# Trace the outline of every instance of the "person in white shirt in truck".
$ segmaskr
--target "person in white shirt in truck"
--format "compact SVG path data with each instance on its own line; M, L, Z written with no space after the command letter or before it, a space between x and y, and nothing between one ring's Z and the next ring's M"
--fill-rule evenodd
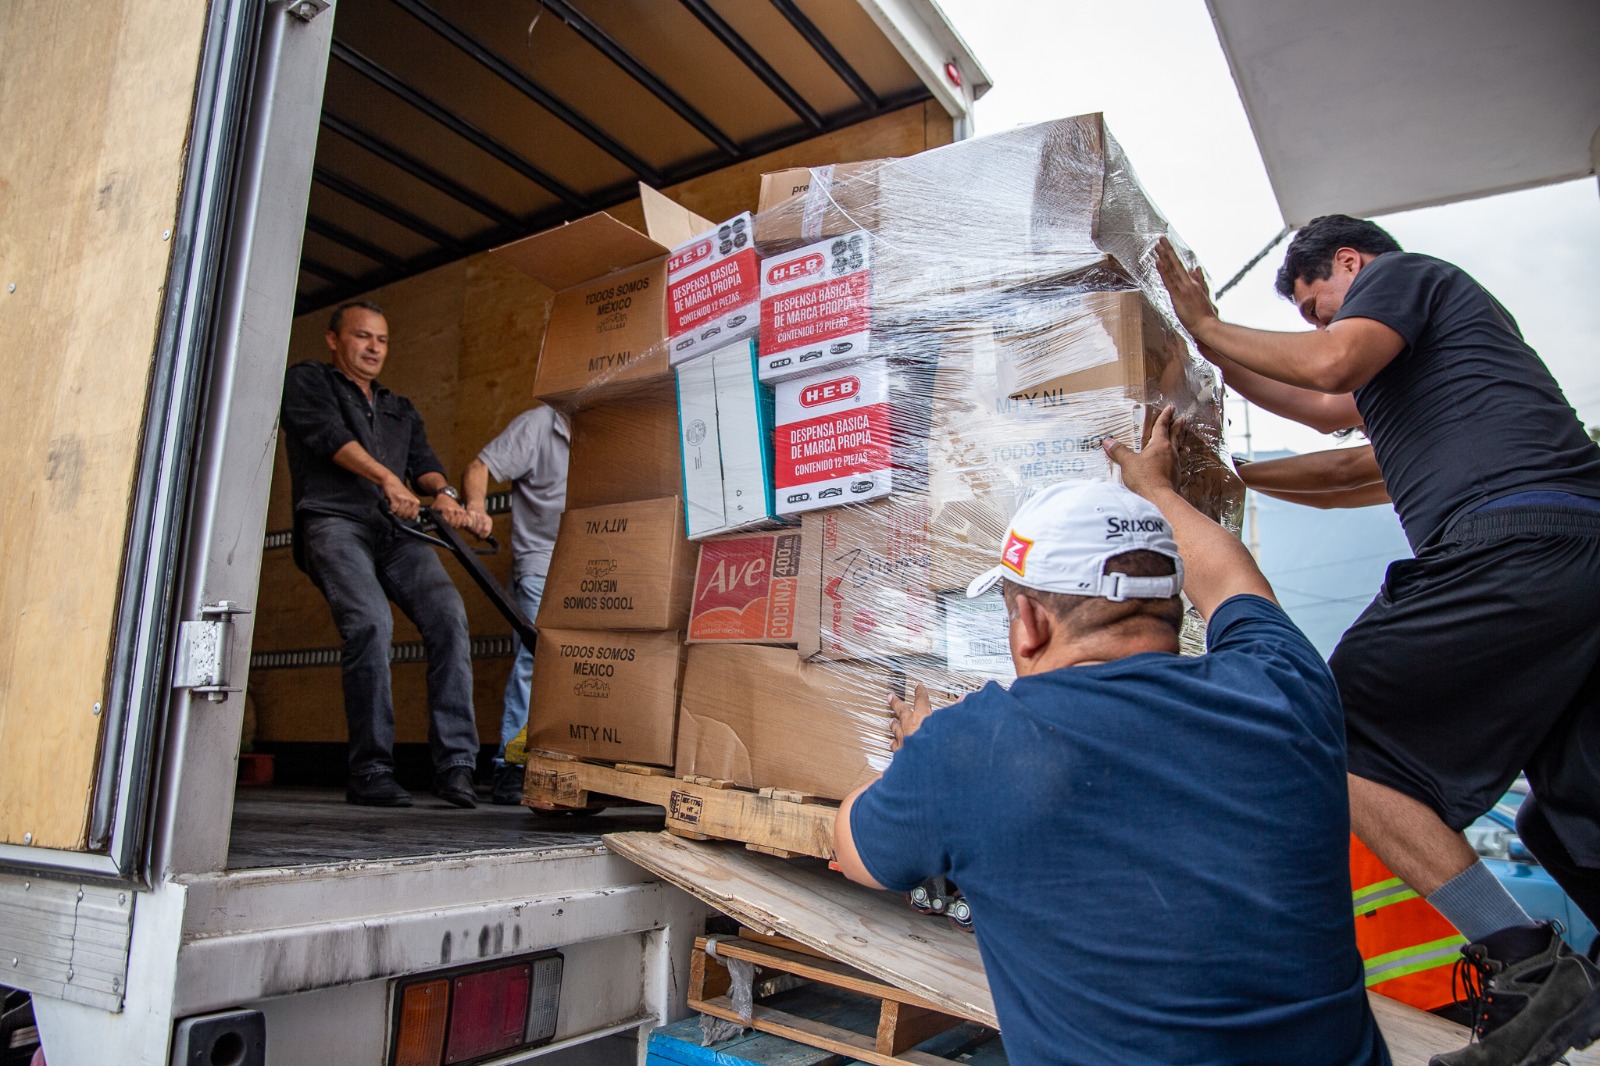
M567 416L548 406L539 406L517 416L468 466L461 477L469 529L482 538L489 535L493 523L485 508L489 477L512 484L512 589L516 602L530 623L536 619L565 500L570 446L570 428ZM506 746L528 722L533 671L533 650L519 641L512 669L505 688L500 740L494 763L492 799L495 804L514 805L521 802L523 769L505 762Z
M1008 1056L1013 1063L1115 1063L1121 1066L1248 1062L1375 1066L1391 1061L1367 1000L1350 902L1344 736L1337 691L1325 662L1282 610L1242 542L1183 501L1172 488L1171 408L1166 409L1143 453L1106 442L1129 488L1096 481L1049 485L1017 509L996 567L975 578L969 597L1002 585L1017 678L1008 691L994 683L932 714L920 684L913 705L891 700L903 741L881 778L846 797L835 825L835 851L842 872L862 884L907 891L931 875L947 876L968 897ZM1206 656L1180 657L1181 589L1210 621Z
M1545 1066L1600 1037L1600 970L1566 948L1554 926L1532 922L1461 835L1524 771L1532 788L1516 819L1521 838L1589 918L1600 921L1600 452L1506 308L1465 272L1442 260L1408 252L1371 221L1331 214L1311 221L1292 239L1275 286L1315 329L1301 333L1255 330L1220 320L1199 271L1188 271L1163 241L1157 262L1178 316L1229 386L1270 411L1326 431L1361 428L1416 557L1391 564L1379 595L1346 632L1330 659L1346 713L1353 826L1359 838L1469 939L1462 950L1475 1042L1435 1060L1436 1066Z

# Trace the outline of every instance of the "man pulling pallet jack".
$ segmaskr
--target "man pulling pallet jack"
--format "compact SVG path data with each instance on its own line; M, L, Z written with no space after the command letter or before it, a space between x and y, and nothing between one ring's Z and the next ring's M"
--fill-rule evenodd
M1171 409L1166 410L1142 454L1108 441L1129 489L1098 482L1056 484L1034 495L1014 516L998 566L974 580L969 596L1003 585L1016 680L1009 691L993 685L931 715L924 690L896 709L905 740L881 778L846 798L835 824L835 851L845 875L864 884L909 892L931 872L950 877L972 903L978 939L1010 1061L1151 1064L1181 1062L1290 1062L1367 1066L1391 1061L1367 1001L1350 908L1343 726L1333 679L1319 655L1273 600L1272 590L1239 540L1185 503L1172 488ZM1210 621L1208 655L1179 657L1180 588Z

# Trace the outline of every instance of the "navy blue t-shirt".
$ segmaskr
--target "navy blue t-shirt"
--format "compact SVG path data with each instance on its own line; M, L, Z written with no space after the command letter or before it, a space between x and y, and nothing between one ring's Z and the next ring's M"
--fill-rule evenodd
M1490 501L1534 489L1600 497L1600 454L1545 365L1523 339L1513 318L1486 290L1457 266L1425 255L1393 251L1378 256L1356 275L1334 320L1359 317L1379 321L1399 333L1406 343L1400 354L1353 394L1383 476L1413 552L1432 544L1454 519Z
M1014 1063L1223 1064L1366 1066L1390 1061L1367 1003L1351 908L1343 722L1335 684L1323 660L1278 606L1258 596L1234 596L1210 620L1209 654L1195 658L1155 652L1022 678L1007 691L994 684L932 715L898 752L883 777L857 799L851 814L851 832L866 868L882 885L905 892L929 875L945 874L968 895L1008 1054Z

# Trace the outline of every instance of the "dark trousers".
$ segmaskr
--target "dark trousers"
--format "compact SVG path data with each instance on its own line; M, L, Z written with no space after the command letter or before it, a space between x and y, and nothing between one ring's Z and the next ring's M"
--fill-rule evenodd
M1515 826L1522 841L1556 882L1591 922L1600 925L1600 869L1580 865L1561 842L1534 795L1528 795L1518 809Z
M396 530L389 521L367 522L338 516L306 515L303 527L307 571L326 597L342 640L342 680L349 739L349 769L355 778L393 769L394 718L389 660L393 623L389 601L398 605L421 633L428 663L429 741L435 770L475 766L479 748L473 705L469 631L464 605L432 547Z

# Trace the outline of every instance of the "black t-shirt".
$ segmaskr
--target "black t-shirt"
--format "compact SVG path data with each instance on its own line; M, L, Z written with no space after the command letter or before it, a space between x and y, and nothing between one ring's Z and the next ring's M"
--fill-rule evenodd
M1406 342L1400 354L1353 394L1402 525L1414 552L1435 541L1452 520L1491 500L1527 490L1550 490L1600 498L1600 449L1590 439L1547 368L1522 338L1515 321L1493 296L1458 267L1425 255L1391 251L1376 258L1356 275L1334 320L1366 317L1393 328Z

